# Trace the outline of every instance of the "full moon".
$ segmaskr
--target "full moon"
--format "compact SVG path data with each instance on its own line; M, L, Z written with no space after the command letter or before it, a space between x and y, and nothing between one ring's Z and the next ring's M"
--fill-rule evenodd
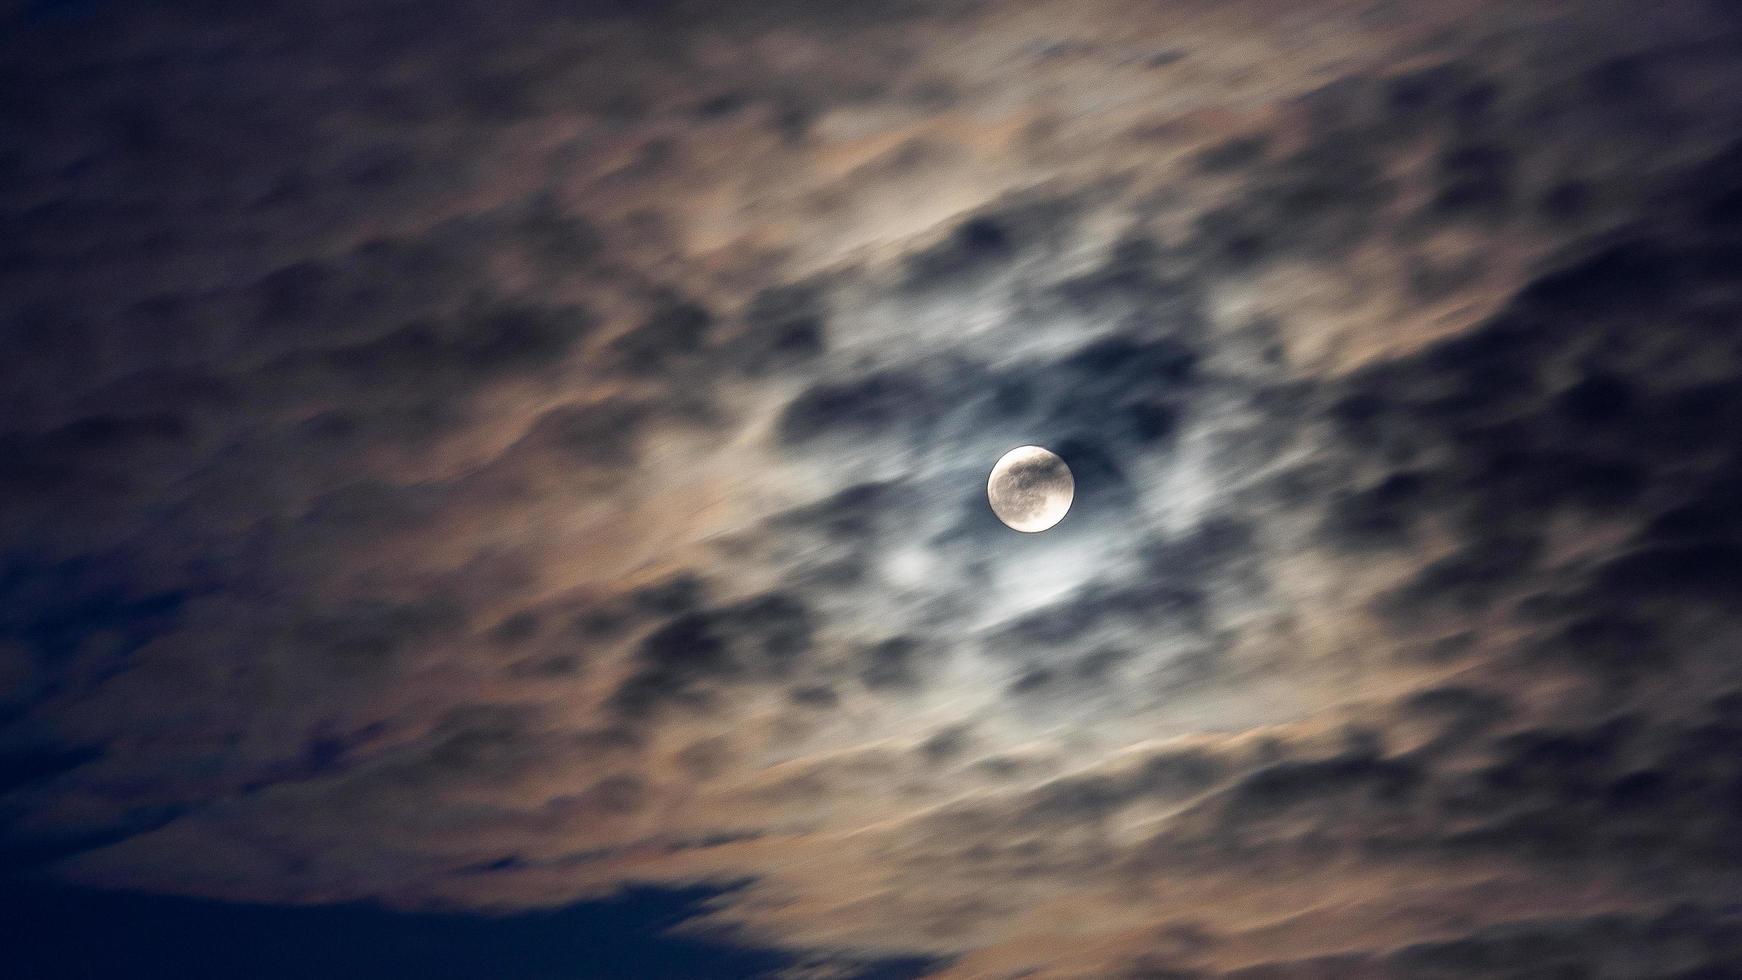
M1028 533L1044 531L1054 526L1067 514L1074 496L1074 480L1068 467L1059 456L1039 446L1023 446L1011 450L998 460L990 474L987 491L991 508L1001 521L1013 529Z

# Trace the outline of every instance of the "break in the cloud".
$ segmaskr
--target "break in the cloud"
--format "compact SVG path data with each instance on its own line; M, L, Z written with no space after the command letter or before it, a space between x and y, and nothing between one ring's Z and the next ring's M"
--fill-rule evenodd
M592 5L107 8L85 24L12 31L1 86L6 361L0 365L0 664L8 744L64 752L59 770L8 794L10 838L72 851L49 870L71 880L216 897L524 909L649 883L740 882L714 918L755 941L815 952L937 954L960 976L1263 976L1720 975L1742 969L1736 922L1742 683L1734 664L1742 373L1738 21L1722 4L1667 3L1646 23L1622 4L1069 5ZM984 471L1014 444L1047 444L1071 462L1080 498L1048 535L1010 535L983 504Z

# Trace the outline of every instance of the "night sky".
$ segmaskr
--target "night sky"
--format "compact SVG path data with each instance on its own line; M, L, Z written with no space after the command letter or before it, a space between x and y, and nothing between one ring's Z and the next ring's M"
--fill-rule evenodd
M1624 980L1742 977L1742 5L1731 0L353 0L0 2L0 978L894 978ZM1043 534L1012 532L987 507L987 472L1008 449L1032 443L1060 454L1076 480L1070 514Z

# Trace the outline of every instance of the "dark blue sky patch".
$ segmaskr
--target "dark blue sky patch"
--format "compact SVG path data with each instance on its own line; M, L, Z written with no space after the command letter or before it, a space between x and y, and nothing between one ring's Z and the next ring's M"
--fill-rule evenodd
M663 934L699 911L718 891L701 888L677 890L631 889L608 901L579 903L555 910L498 917L441 913L398 912L364 904L301 908L233 904L199 899L102 892L15 881L0 887L0 921L6 922L9 976L31 980L125 977L147 980L358 978L416 977L422 980L572 980L764 977L792 962L788 955ZM921 974L876 964L868 977L913 977Z

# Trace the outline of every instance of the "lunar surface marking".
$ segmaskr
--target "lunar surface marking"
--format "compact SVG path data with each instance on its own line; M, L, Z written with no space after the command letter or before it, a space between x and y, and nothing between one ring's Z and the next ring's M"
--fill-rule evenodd
M1039 446L1021 446L1005 454L993 468L988 481L988 500L995 514L1009 527L1028 534L1049 530L1062 520L1070 508L1074 495L1074 480L1068 466L1059 456Z

